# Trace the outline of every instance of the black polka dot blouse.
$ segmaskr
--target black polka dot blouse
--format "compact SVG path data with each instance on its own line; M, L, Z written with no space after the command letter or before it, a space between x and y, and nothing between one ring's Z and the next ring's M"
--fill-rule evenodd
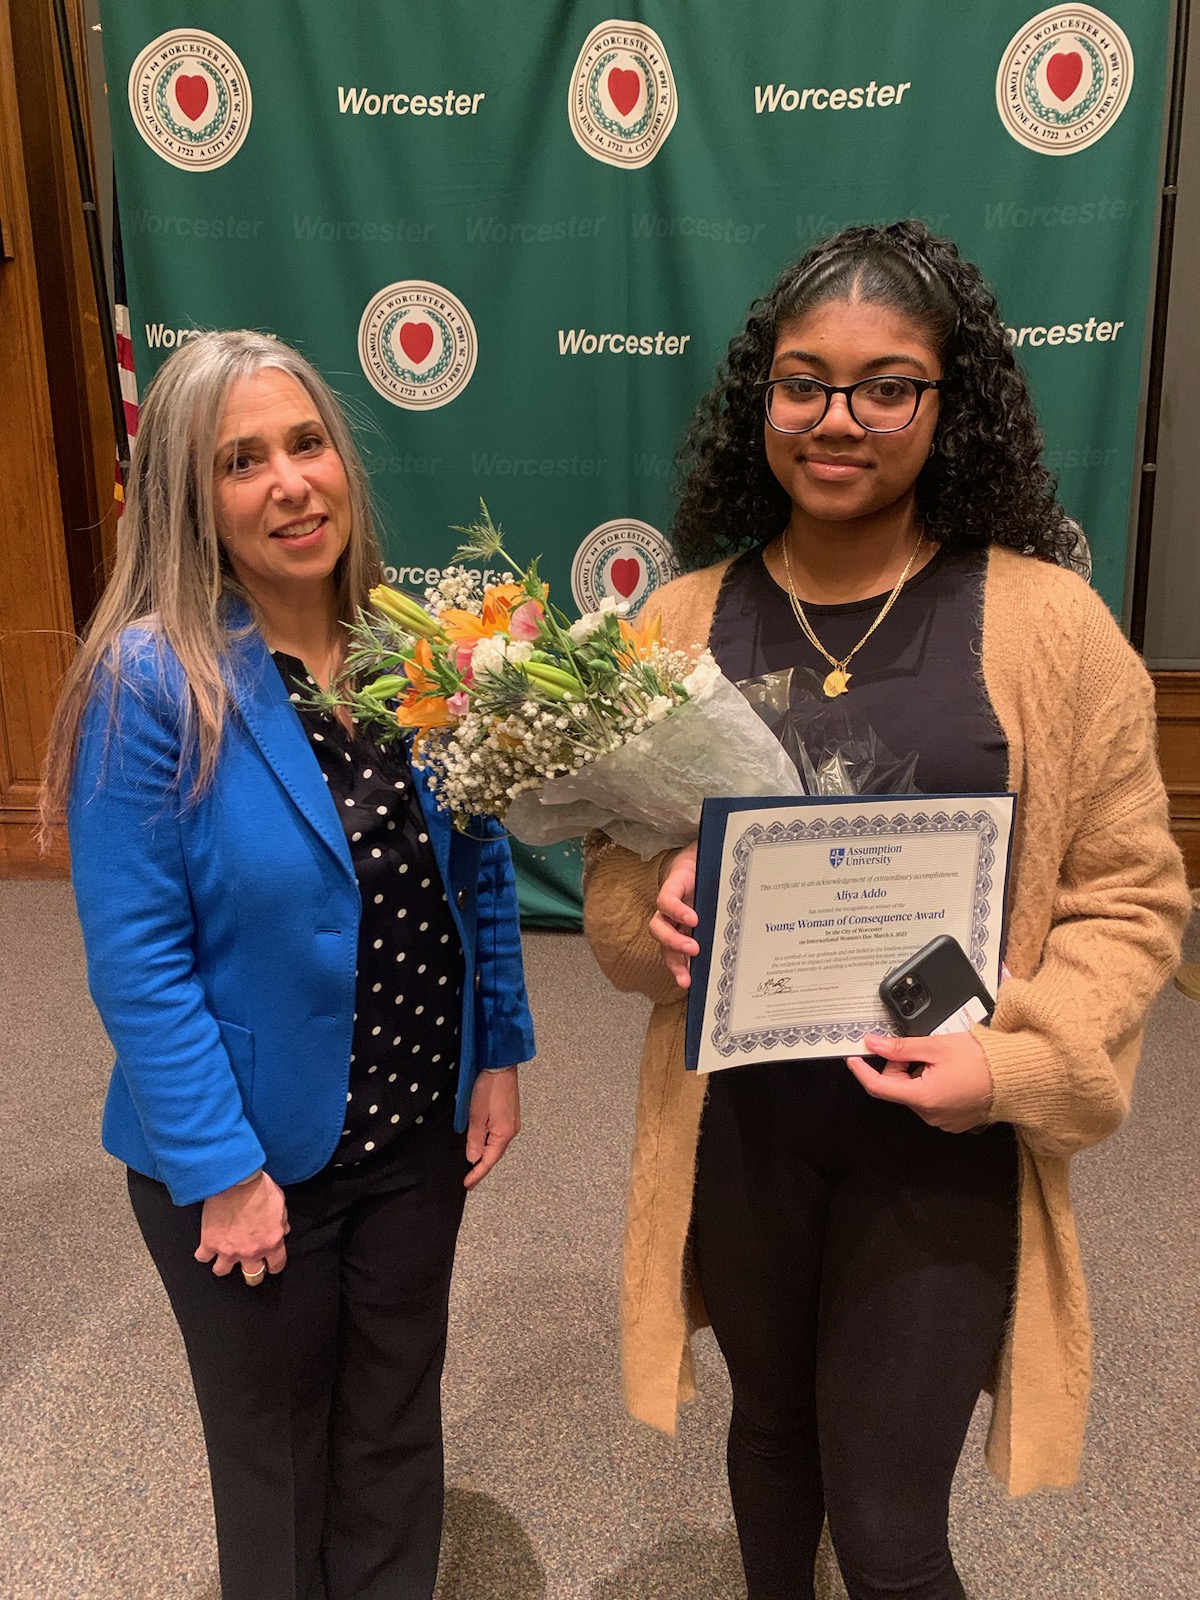
M402 746L382 747L360 732L348 733L337 719L305 703L314 686L302 661L278 651L273 655L342 819L362 900L352 1052L344 1131L329 1165L337 1169L375 1158L406 1131L452 1114L457 1085L464 962L460 940Z

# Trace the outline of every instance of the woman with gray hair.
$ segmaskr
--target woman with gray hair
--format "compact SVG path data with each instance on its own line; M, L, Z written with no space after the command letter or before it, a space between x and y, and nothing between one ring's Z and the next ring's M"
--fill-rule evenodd
M238 331L197 335L164 363L145 396L115 572L64 687L51 740L44 800L47 827L65 811L92 995L117 1054L102 1123L105 1148L127 1166L131 1204L184 1336L209 1455L224 1600L416 1600L434 1592L443 1503L440 1391L452 1258L464 1200L520 1130L516 1064L533 1055L510 854L500 831L487 825L457 834L400 755L309 703L341 675L346 629L382 574L365 476L336 399L307 361L271 337Z

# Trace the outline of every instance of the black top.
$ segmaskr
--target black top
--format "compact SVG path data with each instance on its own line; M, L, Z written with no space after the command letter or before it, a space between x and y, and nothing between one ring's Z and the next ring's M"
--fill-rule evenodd
M849 664L850 682L847 695L829 703L867 721L896 758L917 752L915 784L922 793L987 793L1007 790L1008 746L988 697L981 672L981 638L986 552L940 550L905 586L888 616ZM831 668L802 633L786 592L769 575L759 548L742 554L730 567L718 597L708 642L723 673L734 682L790 667L815 669L821 679ZM815 635L835 659L841 659L861 639L887 599L885 594L845 605L803 605Z
M409 1128L452 1114L457 1084L464 961L461 944L402 745L381 746L361 732L348 733L337 719L305 703L315 686L301 660L275 651L276 662L342 819L362 900L354 1023L346 1123L331 1167L351 1166L384 1150Z

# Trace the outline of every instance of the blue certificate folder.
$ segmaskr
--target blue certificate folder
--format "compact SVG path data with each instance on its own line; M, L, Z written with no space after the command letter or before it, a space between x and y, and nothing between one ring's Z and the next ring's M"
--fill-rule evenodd
M973 800L1008 800L1012 808L1001 858L994 862L989 881L992 892L998 888L1002 907L1001 935L992 959L984 963L982 948L967 951L993 995L998 987L1011 853L1016 795L997 793L976 796L915 794L897 795L713 798L704 800L699 833L694 904L699 919L694 933L701 951L691 962L691 985L688 992L685 1040L685 1066L696 1071L700 1057L708 988L712 977L714 938L724 885L722 881L724 847L731 817L746 811L773 811L786 812L792 821L779 824L804 831L803 819L796 816L806 808L828 808L844 802L877 806L879 819L897 812L911 818L915 831L938 831L938 817L960 817ZM834 849L839 838L851 843L893 835L890 825L859 824L844 829L829 829L827 835ZM932 927L915 934L911 954L940 929ZM790 1059L790 1052L783 1047L777 1059ZM843 1053L831 1042L827 1055ZM887 974L881 969L879 981Z

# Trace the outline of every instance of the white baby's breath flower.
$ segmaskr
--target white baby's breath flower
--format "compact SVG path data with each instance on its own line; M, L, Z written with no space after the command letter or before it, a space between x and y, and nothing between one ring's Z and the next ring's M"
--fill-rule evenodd
M452 565L444 570L436 584L425 589L424 594L427 609L435 616L440 616L443 610L450 608L465 610L476 615L480 614L482 603L482 588L479 574L461 566Z
M673 707L673 702L668 696L660 695L652 698L646 708L646 718L651 724L660 722L669 714Z

